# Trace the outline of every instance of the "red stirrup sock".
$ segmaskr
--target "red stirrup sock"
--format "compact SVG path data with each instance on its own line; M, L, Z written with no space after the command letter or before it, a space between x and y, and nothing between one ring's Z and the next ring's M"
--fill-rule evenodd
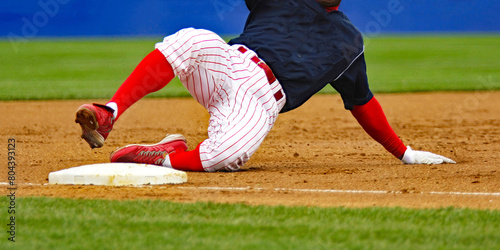
M131 74L119 88L108 104L111 108L118 109L115 113L116 121L123 112L136 102L148 94L159 90L166 86L175 76L172 68L164 56L159 50L155 49L144 58L133 71ZM116 107L113 103L116 103Z
M172 168L180 170L188 171L192 171L203 172L205 171L203 167L201 162L199 150L200 144L194 150L190 151L186 151L173 153L169 154L170 161Z
M358 122L369 135L378 142L385 147L385 149L391 153L400 160L405 152L407 148L400 139L389 124L380 104L377 100L373 97L369 102L364 105L355 105L351 112Z

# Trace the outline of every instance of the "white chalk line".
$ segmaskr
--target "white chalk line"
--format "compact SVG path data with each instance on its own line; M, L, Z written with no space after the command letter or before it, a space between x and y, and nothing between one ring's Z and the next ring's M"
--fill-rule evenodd
M438 191L422 192L417 192L409 191L411 192L395 191L369 190L347 190L325 189L302 189L280 188L264 188L242 187L184 187L180 186L176 188L183 189L195 189L204 190L227 191L269 191L284 192L319 193L339 193L362 194L421 194L444 195L451 195L480 196L500 196L500 192L486 193L488 192L442 192ZM47 184L20 183L16 186L36 186L49 185ZM10 183L0 182L0 186L9 186ZM143 186L146 187L152 187L150 186Z
M270 191L293 192L316 193L334 193L369 194L422 194L445 195L458 195L481 196L500 196L500 193L473 192L440 192L436 191L424 192L414 192L392 191L370 190L347 190L325 189L301 189L279 188L263 188L241 187L178 187L181 189L198 189L205 190L228 191Z

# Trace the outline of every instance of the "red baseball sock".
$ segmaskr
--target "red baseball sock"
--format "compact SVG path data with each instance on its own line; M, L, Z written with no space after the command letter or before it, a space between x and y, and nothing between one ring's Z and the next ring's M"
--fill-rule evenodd
M190 151L186 151L173 153L169 154L170 161L172 168L180 170L189 171L194 171L201 172L205 171L202 165L200 157L199 149L200 145L198 145L195 150Z
M166 86L175 76L172 68L164 56L159 50L155 49L143 59L120 87L110 101L116 103L118 110L115 121L117 120L121 114L136 102L148 94L159 90Z
M355 105L351 112L358 122L369 135L378 142L385 147L386 150L393 154L397 158L401 159L405 152L407 148L400 139L389 124L380 104L377 100L373 97L369 102L364 105Z

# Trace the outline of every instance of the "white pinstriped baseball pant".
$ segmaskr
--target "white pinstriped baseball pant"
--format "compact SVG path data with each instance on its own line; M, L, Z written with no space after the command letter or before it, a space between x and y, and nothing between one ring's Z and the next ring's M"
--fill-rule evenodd
M268 77L260 64L256 63L256 54L242 45L229 45L218 35L210 31L198 29L188 28L166 37L163 42L156 44L156 48L163 53L182 83L196 100L207 109L210 115L208 138L200 144L200 156L203 168L210 172L222 170L235 171L248 161L251 156L261 144L266 136L272 128L280 111L286 102L283 90L277 80L270 84Z

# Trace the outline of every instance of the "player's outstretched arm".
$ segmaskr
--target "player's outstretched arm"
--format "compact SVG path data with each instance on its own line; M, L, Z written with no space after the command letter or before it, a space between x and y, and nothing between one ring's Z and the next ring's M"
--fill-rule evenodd
M408 146L406 151L402 158L402 162L406 164L435 164L450 163L455 164L456 162L450 159L443 156L432 153L431 152L421 151L412 150L410 146Z
M439 155L428 152L412 150L409 146L405 146L394 131L389 124L381 107L374 96L369 102L364 105L358 106L354 106L354 108L351 112L358 122L371 137L385 147L386 150L391 153L397 158L401 160L406 164L432 164L455 163L455 161Z

